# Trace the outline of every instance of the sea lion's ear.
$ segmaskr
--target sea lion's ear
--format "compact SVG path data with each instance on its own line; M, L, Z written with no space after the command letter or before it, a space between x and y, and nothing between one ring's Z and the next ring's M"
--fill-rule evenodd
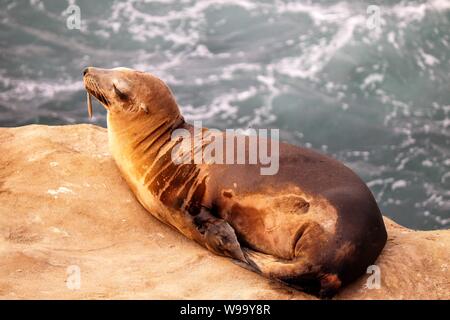
M146 105L146 104L141 102L139 106L139 109L143 110L147 115L148 113L148 109Z

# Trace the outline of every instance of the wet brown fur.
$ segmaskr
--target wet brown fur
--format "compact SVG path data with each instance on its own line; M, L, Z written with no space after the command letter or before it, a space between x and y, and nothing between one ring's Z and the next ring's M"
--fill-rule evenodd
M214 252L240 260L255 270L267 276L276 278L303 290L325 297L333 296L340 288L363 274L368 266L373 264L384 246L387 237L381 214L371 192L356 174L339 162L314 151L286 144L280 144L279 172L274 176L260 175L260 165L240 164L231 165L209 164L175 164L171 159L171 152L174 146L171 135L176 128L183 128L194 132L193 127L184 122L174 98L169 89L161 80L149 74L123 68L110 70L89 68L84 78L86 89L100 101L108 111L108 129L111 152L122 174L143 206L153 215ZM116 86L121 85L127 89L118 95ZM200 150L190 150L194 153Z

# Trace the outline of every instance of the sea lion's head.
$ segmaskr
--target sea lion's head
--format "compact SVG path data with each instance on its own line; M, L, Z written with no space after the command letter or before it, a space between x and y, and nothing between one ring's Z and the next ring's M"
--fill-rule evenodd
M83 79L85 87L87 91L89 116L92 116L92 111L91 94L107 109L109 113L119 116L123 116L132 114L141 117L149 117L157 115L163 117L170 117L179 116L179 109L171 92L167 85L160 79L148 73L126 68L103 69L99 68L89 67L83 71Z

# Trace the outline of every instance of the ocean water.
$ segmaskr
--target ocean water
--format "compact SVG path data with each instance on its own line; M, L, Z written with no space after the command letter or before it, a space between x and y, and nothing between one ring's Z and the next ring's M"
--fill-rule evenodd
M418 1L366 1L198 0L122 1L0 0L0 125L9 127L37 123L54 125L92 122L106 126L104 109L95 103L95 117L89 121L86 110L86 94L83 89L81 73L85 66L111 67L124 66L151 72L166 81L172 89L187 121L202 120L205 126L217 128L279 128L284 141L322 151L342 161L361 176L373 192L384 214L401 224L416 229L450 228L450 0ZM65 11L71 3L80 7L81 29L69 29L66 23L72 12ZM376 4L377 16L367 8Z

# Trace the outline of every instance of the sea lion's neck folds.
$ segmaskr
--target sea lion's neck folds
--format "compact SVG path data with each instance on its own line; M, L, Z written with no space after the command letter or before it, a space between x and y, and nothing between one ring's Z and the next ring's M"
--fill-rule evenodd
M183 118L179 115L173 118L161 118L131 114L127 118L122 115L119 117L109 112L107 119L108 125L109 147L114 158L121 171L129 170L133 173L133 179L138 179L143 177L148 172L156 161L168 151L171 139L171 133L176 129L185 123Z

